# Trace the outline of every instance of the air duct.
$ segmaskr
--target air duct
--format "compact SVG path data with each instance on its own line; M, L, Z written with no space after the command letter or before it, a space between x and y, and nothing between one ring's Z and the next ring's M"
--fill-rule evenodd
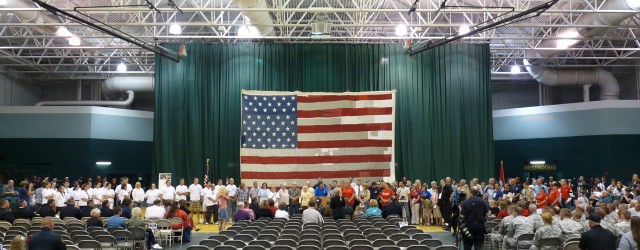
M268 11L240 11L248 23L256 28L261 36L267 36L273 34L273 21ZM240 8L245 9L250 9L254 8L259 9L264 9L268 8L266 0L233 0Z
M601 90L601 100L615 100L619 98L619 88L617 80L613 77L611 73L603 69L561 69L545 68L535 65L541 65L546 62L546 58L554 56L562 50L546 50L542 49L529 56L541 58L529 61L525 60L524 64L531 75L541 83L552 86L561 85L575 85L592 84L600 86ZM580 27L578 28L567 28L561 29L557 32L559 39L555 39L543 40L538 47L542 48L565 48L570 47L579 42L607 32L609 27ZM590 13L582 15L576 23L578 25L603 25L614 26L638 13L626 12L624 13ZM640 0L607 0L600 8L600 10L627 10L636 11L640 10Z
M128 98L123 101L43 101L36 104L35 106L126 106L130 105L133 101L134 97L134 92L130 90L127 90Z
M35 10L12 11L22 22L39 24L46 23L58 23L58 21L46 15L47 11L38 7L30 1L27 2L23 0L8 0L4 8L27 9L33 9ZM46 33L50 31L42 27L30 27L35 30L41 33Z
M154 91L154 76L114 76L108 78L103 82L102 89L103 93L108 93L121 92L129 90L137 92L150 92Z

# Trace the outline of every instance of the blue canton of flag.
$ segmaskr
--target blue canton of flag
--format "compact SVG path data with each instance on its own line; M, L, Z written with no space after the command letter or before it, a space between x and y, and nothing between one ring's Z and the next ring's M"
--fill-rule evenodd
M244 148L267 149L289 149L297 147L297 97L294 95L242 95L242 124L241 147Z

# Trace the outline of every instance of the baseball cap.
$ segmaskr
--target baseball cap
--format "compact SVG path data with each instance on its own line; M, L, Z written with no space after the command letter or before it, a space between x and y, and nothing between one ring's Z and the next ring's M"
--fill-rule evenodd
M601 219L602 218L598 215L600 214L595 213L591 213L588 218L589 221L594 221L592 222L600 223Z

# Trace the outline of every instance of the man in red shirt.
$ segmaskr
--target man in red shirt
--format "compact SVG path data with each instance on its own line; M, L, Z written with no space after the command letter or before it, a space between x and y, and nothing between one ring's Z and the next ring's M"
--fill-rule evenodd
M536 197L536 204L538 208L542 209L546 207L547 205L548 200L548 196L545 191L544 188L540 188L539 194Z
M384 183L383 188L379 195L381 202L380 202L383 207L390 203L391 201L391 197L395 195L395 192L390 188L388 183Z
M349 181L348 180L346 184L342 186L341 190L343 198L345 199L350 206L353 206L355 202L355 189L351 186L351 182Z
M571 210L572 208L571 204L570 195L572 191L572 187L564 180L561 180L560 182L561 188L560 187L561 199L561 206L567 208Z
M555 207L558 207L560 203L560 199L559 184L555 183L557 184L553 185L548 198L548 204Z

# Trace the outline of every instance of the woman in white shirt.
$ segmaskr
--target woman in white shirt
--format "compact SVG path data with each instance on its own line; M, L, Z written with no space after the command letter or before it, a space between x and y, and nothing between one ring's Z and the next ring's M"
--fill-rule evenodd
M78 204L81 209L85 208L87 205L87 201L91 200L88 194L89 184L85 183L84 185L83 183L81 190L75 193L78 200Z
M135 187L132 192L132 201L134 202L134 206L138 207L142 207L141 206L144 200L145 194L144 190L141 188L141 184L140 182L136 182L135 185Z
M267 183L262 183L262 185L259 191L258 190L258 195L260 199L260 203L264 202L262 201L266 201L271 197L270 195L270 191L267 185Z
M280 188L281 189L277 192L278 194L278 200L274 201L278 204L284 203L287 207L289 204L289 200L290 196L288 191L286 187L286 183L281 183Z
M99 183L96 183L95 188L89 190L89 195L91 195L91 197L95 205L100 206L100 204L102 204L104 194L104 190L101 187L101 183L97 182Z
M42 204L44 204L46 205L48 200L54 198L55 190L52 189L52 183L48 182L47 182L46 186L42 190Z
M159 196L159 191L160 190L156 189L156 185L153 182L150 186L150 188L145 194L146 199L147 197L146 205L147 203L147 207L152 206L155 200L157 200Z
M274 186L272 186L270 191L269 194L270 199L272 199L277 205L278 203L279 198L279 194L276 190L276 187Z
M103 201L104 199L108 200L110 209L111 208L113 208L114 203L115 193L114 189L112 187L111 183L108 183L108 182L104 185L103 196Z
M56 211L59 211L66 206L67 197L64 186L59 186L58 189L58 193L57 191L54 195L54 198L57 209Z
M289 219L289 215L287 211L286 212L286 207L287 207L285 203L279 203L278 208L278 209L275 214L274 218L283 218L288 220Z

